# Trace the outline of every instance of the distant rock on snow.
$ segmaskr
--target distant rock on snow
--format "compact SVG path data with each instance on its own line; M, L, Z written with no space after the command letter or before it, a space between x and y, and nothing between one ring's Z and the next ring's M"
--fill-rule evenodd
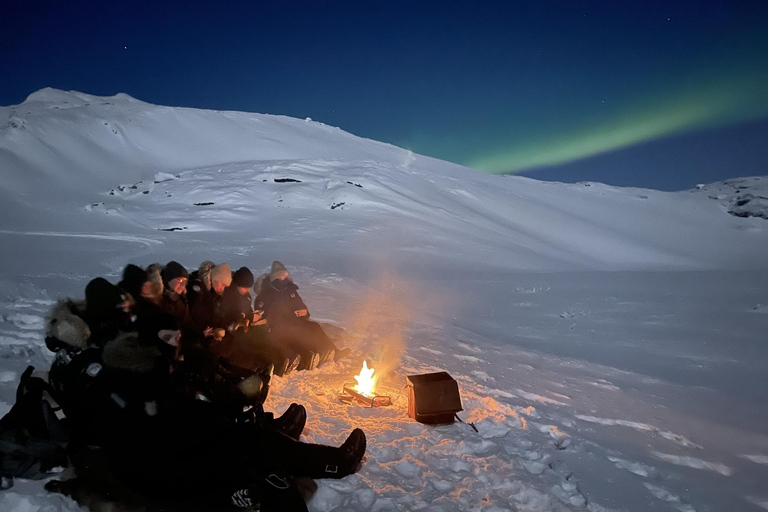
M762 218L768 220L768 177L753 176L753 177L737 178L707 185L699 185L694 192L699 191L707 193L710 199L719 201L725 208L728 213L735 216L744 218L753 217Z

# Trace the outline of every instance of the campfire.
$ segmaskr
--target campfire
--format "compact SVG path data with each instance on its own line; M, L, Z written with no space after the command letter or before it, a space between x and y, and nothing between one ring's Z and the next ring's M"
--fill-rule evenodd
M386 406L391 404L391 397L386 395L378 395L374 390L378 377L374 377L375 368L368 368L367 361L363 361L363 366L359 374L354 377L356 384L351 383L351 382L344 384L340 400L347 402L355 401L363 405L370 407L377 407Z

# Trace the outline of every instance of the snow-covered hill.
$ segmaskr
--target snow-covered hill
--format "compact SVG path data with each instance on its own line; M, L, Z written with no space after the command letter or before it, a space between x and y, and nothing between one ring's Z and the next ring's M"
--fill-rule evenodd
M46 89L31 95L22 105L0 108L0 166L3 170L0 198L5 228L12 231L49 229L54 217L69 226L91 226L107 232L126 228L113 218L141 224L145 232L172 228L200 234L211 229L237 231L247 223L250 238L274 238L275 226L285 239L323 246L330 240L346 254L359 253L365 258L384 252L396 263L441 255L487 268L554 270L570 269L727 268L761 265L768 245L763 219L739 220L723 214L723 204L744 191L722 191L723 202L709 201L705 190L692 194L618 188L589 183L571 185L540 182L526 178L494 176L410 153L396 147L356 137L320 123L277 116L152 106L124 95L106 98ZM768 196L766 181L753 181L754 196ZM164 175L179 176L179 180L159 183ZM111 214L110 222L104 224L103 214ZM57 215L49 214L55 203Z
M612 187L596 183L564 184L486 174L357 137L321 123L278 116L154 106L123 95L106 98L44 88L19 105L0 108L0 402L0 414L10 407L18 375L29 362L43 369L50 359L42 342L43 317L55 299L68 295L81 296L86 282L99 274L115 281L125 264L177 260L192 269L206 258L262 271L276 258L290 267L314 316L347 326L355 360L277 381L266 405L280 412L295 400L309 409L308 441L337 442L356 424L369 433L370 452L362 473L344 480L322 483L311 510L570 510L768 510L767 370L768 294L768 222L765 218L768 177L743 178L679 193ZM404 375L447 369L460 383L466 419L477 422L479 435L462 425L428 428L405 417ZM347 407L336 400L342 384L356 374L364 358L374 363L395 403L385 410ZM0 494L0 510L76 507L65 500L43 494L39 483L22 483Z

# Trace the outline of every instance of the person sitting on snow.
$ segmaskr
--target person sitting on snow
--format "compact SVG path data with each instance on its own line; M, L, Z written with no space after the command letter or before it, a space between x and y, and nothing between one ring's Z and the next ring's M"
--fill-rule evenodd
M222 317L221 304L223 292L232 283L232 274L231 267L226 262L213 267L210 271L210 289L201 288L196 293L196 297L190 311L193 325L202 336L209 341L222 339L226 332L226 325Z
M242 353L236 350L233 334L235 330L235 323L226 317L224 309L224 292L232 284L233 276L229 265L224 263L214 267L211 271L211 290L206 292L201 289L191 312L192 324L194 328L192 333L193 341L185 344L189 349L184 349L196 354L197 365L201 368L210 367L215 372L240 374L242 370L259 373L267 380L272 374L274 366L264 358ZM245 363L240 356L246 357Z
M255 301L257 309L263 310L270 329L270 336L274 344L288 347L299 352L302 359L299 369L312 369L317 366L334 360L334 356L343 357L349 353L349 349L340 350L334 344L332 339L324 332L319 324L309 320L310 315L307 307L298 293L298 287L293 281L286 267L278 261L274 261L269 274L263 275L257 285L260 288Z
M132 310L136 317L135 322L137 325L148 320L161 313L160 305L162 300L162 287L152 280L147 271L136 265L129 264L124 268L122 280L118 283L118 287L124 290L130 294L133 302L132 306Z
M131 313L132 299L128 293L103 278L99 277L90 281L85 288L85 309L83 317L90 330L89 345L102 345L122 331L129 331L133 329L134 318Z
M187 298L190 309L194 308L197 301L200 297L211 291L211 272L216 266L214 262L207 260L202 262L198 269L190 273L187 288Z
M175 261L170 261L161 271L164 289L160 306L161 310L175 317L179 324L186 327L191 321L189 309L186 296L189 273L182 265Z
M295 484L295 478L340 478L355 472L361 463L366 449L366 440L363 431L356 428L339 448L297 441L306 419L306 411L296 403L283 416L291 416L285 421L235 423L222 415L215 402L195 400L176 392L169 370L171 363L163 346L178 344L180 333L172 316L163 315L137 335L109 340L104 346L78 355L55 374L64 382L58 387L75 399L63 401L64 411L72 420L73 434L84 440L78 446L95 445L103 451L107 468L117 482L143 498L177 504L205 501L212 506L234 505L255 506L260 503L262 511L307 511L306 504ZM75 495L76 481L49 487Z
M300 363L300 355L284 347L274 346L270 341L268 329L265 321L262 317L262 311L253 311L250 290L255 281L253 275L247 267L242 267L233 274L231 285L224 291L221 304L222 318L227 327L229 349L226 355L227 360L238 366L249 368L258 367L270 362L274 367L274 373L280 377L296 369Z

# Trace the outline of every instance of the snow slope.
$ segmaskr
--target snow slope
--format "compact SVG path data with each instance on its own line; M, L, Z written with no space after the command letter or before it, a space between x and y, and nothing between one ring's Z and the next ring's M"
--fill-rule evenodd
M354 425L369 433L370 452L362 472L341 481L322 481L311 510L592 510L756 511L768 509L768 405L765 385L768 323L768 221L764 217L768 177L746 178L677 193L611 187L597 183L565 184L489 175L358 137L313 121L258 114L160 107L122 95L107 98L44 88L18 106L0 107L0 247L0 413L9 409L18 376L29 362L43 369L50 360L42 341L43 316L58 297L81 294L86 282L99 274L116 281L125 264L177 260L192 268L207 259L262 271L276 258L290 267L314 316L345 326L355 360L277 381L266 405L281 413L294 400L310 411L306 440L338 443ZM448 370L460 383L466 420L477 423L479 435L463 424L430 428L406 419L402 389L406 375ZM364 357L375 366L395 404L387 409L344 406L336 398L343 383L357 373ZM1 510L78 509L72 502L44 494L39 483L29 481L0 494Z

